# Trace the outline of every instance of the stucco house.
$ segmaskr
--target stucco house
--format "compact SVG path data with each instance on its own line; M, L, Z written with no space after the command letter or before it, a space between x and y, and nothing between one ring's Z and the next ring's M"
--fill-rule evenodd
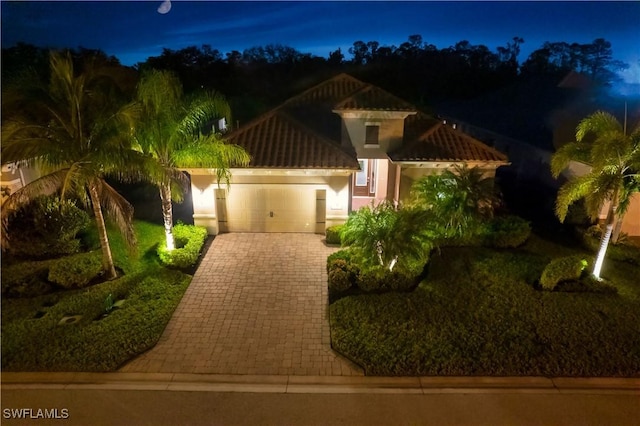
M499 166L508 164L506 156L443 122L421 112L414 106L380 88L345 74L340 74L305 91L226 135L227 141L242 147L253 157L248 168L233 168L230 189L216 183L215 169L190 169L195 224L205 226L212 235L222 232L295 232L324 233L326 227L344 222L350 212L373 202L384 200L400 201L406 198L413 182L421 176L465 163L471 167L477 166L491 177Z

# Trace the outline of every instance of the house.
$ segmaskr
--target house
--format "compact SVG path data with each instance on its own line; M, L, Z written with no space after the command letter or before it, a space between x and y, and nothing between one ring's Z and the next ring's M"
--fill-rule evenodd
M438 173L457 164L476 166L492 177L497 168L508 163L505 155L443 122L425 114L412 105L380 88L345 74L340 74L305 91L228 134L226 140L242 147L253 157L248 168L233 168L230 188L217 184L215 169L190 169L195 224L206 226L211 234L223 232L297 232L324 233L326 227L344 222L350 212L366 205L384 200L400 201L407 198L413 181L427 174Z

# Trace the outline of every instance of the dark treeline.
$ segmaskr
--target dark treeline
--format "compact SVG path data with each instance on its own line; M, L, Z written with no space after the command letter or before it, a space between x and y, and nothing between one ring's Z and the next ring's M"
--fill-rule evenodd
M587 44L559 42L547 42L522 62L518 60L523 39L516 37L494 52L483 45L474 45L465 40L450 47L439 49L423 40L420 35L410 35L407 41L397 46L383 45L376 41L357 41L344 53L340 49L330 52L327 58L302 53L291 47L278 44L272 44L223 53L209 45L191 46L178 50L164 49L161 54L136 65L129 71L143 71L150 68L173 70L178 74L187 92L201 88L218 90L230 99L237 120L247 120L323 79L340 72L348 72L356 77L373 83L425 108L437 102L471 99L522 81L545 79L558 80L572 70L585 74L598 84L607 85L615 81L617 71L624 68L625 64L613 58L611 43L601 38ZM46 75L48 59L46 49L20 43L15 47L2 49L2 86L18 79L27 68ZM100 60L118 63L117 58L108 56L99 51L79 48L72 51L79 60L98 53ZM136 77L132 74L132 85Z

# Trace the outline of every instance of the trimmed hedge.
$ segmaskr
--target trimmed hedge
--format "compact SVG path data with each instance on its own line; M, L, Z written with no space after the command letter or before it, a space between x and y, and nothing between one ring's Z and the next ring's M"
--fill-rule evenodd
M583 272L588 265L588 261L581 256L570 256L553 259L545 268L540 279L540 284L543 289L551 291L555 289L558 284L565 281L578 280L582 276Z
M361 271L357 278L357 285L359 289L366 293L376 292L399 291L408 291L414 288L417 284L417 277L396 270L390 271L387 269L378 268L373 270Z
M326 243L330 244L341 245L341 233L344 225L335 225L327 228L325 232L326 238Z
M84 288L92 281L102 273L101 251L93 251L95 252L83 253L74 255L59 259L52 262L49 270L48 279L51 282L59 286L67 289L80 288Z
M206 228L200 226L190 225L180 223L173 226L173 231L176 247L173 251L167 251L166 245L166 241L162 242L157 249L157 253L162 263L168 266L180 269L186 269L195 265L200 255L201 250L207 238L208 234Z

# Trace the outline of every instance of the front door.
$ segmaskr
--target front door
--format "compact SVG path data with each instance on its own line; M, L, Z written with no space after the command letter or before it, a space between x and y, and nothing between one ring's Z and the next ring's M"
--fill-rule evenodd
M371 197L375 196L376 184L376 160L372 159L364 159L360 160L359 159L360 169L354 176L353 191L353 196L360 196Z

